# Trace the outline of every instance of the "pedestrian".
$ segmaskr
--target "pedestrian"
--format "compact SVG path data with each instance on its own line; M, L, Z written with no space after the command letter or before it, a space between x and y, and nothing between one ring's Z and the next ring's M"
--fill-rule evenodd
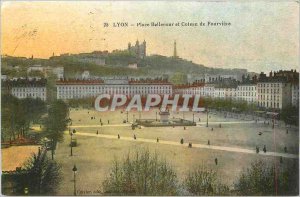
M118 133L118 139L120 139L120 135Z
M134 140L136 140L136 135L134 133Z
M184 130L186 130L186 127L184 125Z
M109 121L108 119L108 123L109 125Z
M183 138L181 138L180 143L183 144L184 142Z
M218 160L219 159L215 158L215 165L218 165Z
M96 134L98 135L98 129Z
M221 127L221 122L219 125L220 129Z
M287 153L287 147L285 146L284 148L284 152Z
M100 123L102 123L101 117L100 119Z
M210 145L210 140L208 140L208 145Z
M192 143L189 143L188 147L191 148L192 148Z
M263 149L264 153L266 153L266 146L265 144Z
M258 155L259 151L259 147L256 146L256 152Z
M157 144L159 142L159 138L157 136Z

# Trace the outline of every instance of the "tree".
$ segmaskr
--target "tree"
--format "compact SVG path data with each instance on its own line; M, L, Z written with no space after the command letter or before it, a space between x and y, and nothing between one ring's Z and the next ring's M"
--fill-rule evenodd
M59 142L63 141L63 133L66 129L69 121L69 110L67 104L61 100L57 100L52 103L51 104L48 110L48 117L45 122L45 127L44 127L46 135L51 141L52 143L52 160L53 158L54 152L56 145L57 142Z
M61 167L54 161L50 160L47 156L47 153L45 149L39 151L37 154L33 154L28 160L25 164L24 169L24 170L28 172L25 176L27 178L20 180L15 180L20 184L18 185L23 185L23 188L27 187L30 195L53 195L58 187L59 184L61 180L61 170L60 172Z
M283 108L280 114L280 119L281 119L287 124L299 125L299 107L295 107L290 105L291 106L287 106Z
M140 152L136 152L135 156L133 157L128 154L126 158L122 162L115 160L113 162L109 177L103 182L103 189L105 194L112 195L177 195L177 177L175 172L171 166L166 163L166 161L161 160L156 153L151 155L148 150L144 150Z
M213 170L209 169L203 165L201 166L197 166L199 167L194 170L189 172L185 179L183 183L184 187L190 193L194 195L200 196L201 195L230 195L230 191L228 186L225 185L220 183L220 182L217 178L217 172Z
M42 114L46 111L46 105L41 99L37 98L38 99L31 98L19 99L11 95L2 95L1 98L2 111L1 115L2 119L2 136L3 134L2 142L7 138L16 140L16 135L19 137L25 137L28 130L30 126L30 124L39 119Z
M287 167L278 166L272 165L268 165L261 161L256 161L251 164L251 166L241 174L238 180L235 184L235 189L239 195L272 195L270 196L279 195L297 195L299 191L298 165L294 165L292 168L286 164Z

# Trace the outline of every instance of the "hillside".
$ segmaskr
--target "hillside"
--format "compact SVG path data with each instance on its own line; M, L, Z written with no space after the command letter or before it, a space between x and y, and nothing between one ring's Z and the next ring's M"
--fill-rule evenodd
M191 61L185 60L178 58L174 58L158 55L147 56L143 59L137 59L134 55L124 51L116 51L112 53L104 52L99 52L75 54L58 56L52 57L48 59L36 59L13 57L5 57L1 59L2 67L2 73L9 75L20 75L20 72L16 73L13 68L18 66L21 71L21 75L24 74L27 67L34 64L39 64L43 66L55 67L62 66L65 68L65 76L69 78L77 76L85 70L89 70L92 75L103 76L121 75L126 76L160 76L166 74L170 76L180 73L184 75L189 74L201 75L206 73L211 74L234 74L241 75L247 73L247 69L230 69L210 68L203 65L194 63ZM100 65L95 63L81 60L88 58L98 59L101 60L105 60L105 65ZM129 63L134 63L138 63L138 69L131 69L127 67Z

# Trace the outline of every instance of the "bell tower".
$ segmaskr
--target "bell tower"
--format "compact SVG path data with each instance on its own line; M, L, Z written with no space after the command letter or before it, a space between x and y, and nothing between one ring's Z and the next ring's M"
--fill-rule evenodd
M174 49L173 54L173 58L178 58L177 54L176 41L175 39L174 44Z

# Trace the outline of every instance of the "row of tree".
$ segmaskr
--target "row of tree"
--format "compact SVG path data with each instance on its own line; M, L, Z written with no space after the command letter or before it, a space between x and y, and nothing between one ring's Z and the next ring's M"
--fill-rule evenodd
M1 138L2 142L9 140L9 141L16 140L16 138L25 137L29 128L31 123L40 123L42 114L46 113L46 106L45 102L38 98L36 99L31 98L19 99L11 95L2 94L1 97L1 128L2 132Z
M200 104L206 107L211 108L223 110L228 111L232 111L232 109L236 109L237 111L244 112L248 112L246 113L252 112L258 110L256 104L252 103L247 103L247 101L242 101L244 100L238 101L230 99L217 99L207 98L203 98L199 101L201 102Z
M107 195L183 195L244 195L297 195L299 191L298 162L295 160L291 167L287 163L285 167L281 166L269 165L259 160L252 163L250 167L243 171L231 190L227 185L221 183L220 176L217 171L211 169L205 165L201 165L193 170L189 171L183 181L179 182L175 171L172 166L168 164L165 160L158 157L158 154L150 154L148 150L144 150L136 153L133 157L129 155L121 161L115 160L112 165L109 176L103 183L103 192Z
M297 107L293 106L289 105L291 106L287 106L282 109L280 115L280 119L284 121L287 124L299 126L299 106Z
M69 110L68 106L64 101L60 100L55 100L57 101L52 102L49 107L47 116L48 115L43 124L44 124L43 129L45 136L51 140L51 144L52 160L54 155L54 149L55 151L56 147L57 142L63 142L64 132L67 128L69 121L70 121L69 116Z

